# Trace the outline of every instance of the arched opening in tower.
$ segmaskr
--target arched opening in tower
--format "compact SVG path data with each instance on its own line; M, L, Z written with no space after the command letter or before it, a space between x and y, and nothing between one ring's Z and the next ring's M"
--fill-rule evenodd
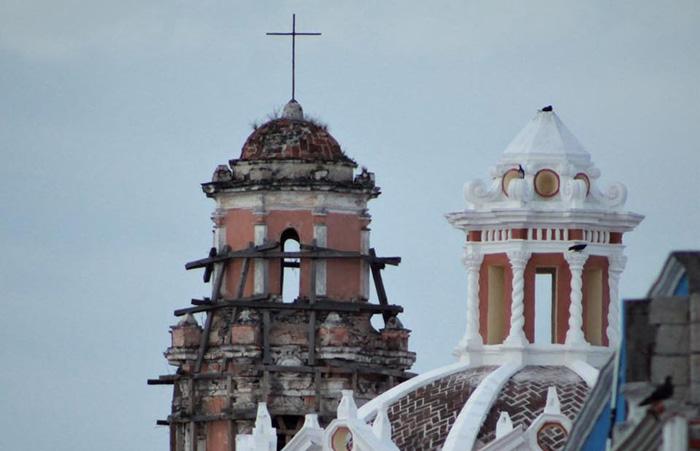
M300 259L297 257L284 257L281 259L280 290L284 302L292 302L300 296ZM282 234L280 240L283 252L292 252L296 253L300 252L300 237L294 228L288 228Z

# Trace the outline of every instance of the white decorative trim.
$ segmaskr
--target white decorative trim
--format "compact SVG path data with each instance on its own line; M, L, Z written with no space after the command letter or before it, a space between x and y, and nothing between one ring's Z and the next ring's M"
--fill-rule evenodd
M361 281L362 295L364 299L369 299L370 295L370 274L369 276L370 267L366 260L361 260ZM370 241L370 229L363 229L361 232L361 252L366 255L369 253Z
M621 253L612 255L608 259L608 276L609 294L608 321L607 334L609 346L615 348L619 345L621 332L620 307L621 301L619 297L619 283L621 276L626 264L627 258Z
M593 388L597 382L600 371L588 363L582 360L573 360L564 364L568 369L572 371L582 378L589 388Z
M444 451L460 451L473 449L478 433L485 418L505 383L518 371L524 366L511 362L500 367L485 377L469 397L450 430L442 449Z
M588 188L585 181L566 177L567 178L561 182L561 197L568 203L570 208L583 208L588 190Z
M299 451L322 450L323 442L323 436L324 430L319 426L317 414L307 414L305 417L305 421L303 426L285 446L282 451Z
M352 450L357 451L399 451L398 447L391 441L391 426L387 414L385 405L380 406L374 426L370 427L358 414L352 390L343 390L341 400L337 410L337 418L330 423L323 433L323 451L331 451L333 436L338 429L345 428L352 434Z
M522 425L519 425L510 431L502 436L498 437L488 444L479 449L479 451L500 451L523 450L530 450L529 446L526 445L524 433Z
M522 249L524 246L530 253L555 253L564 254L572 244L581 243L581 240L556 241L534 240L530 241L518 240L498 242L468 242L468 246L472 247L474 251L486 254L506 253L510 251ZM586 252L589 256L595 255L607 257L619 254L626 246L618 244L587 243Z
M501 184L499 179L493 179L489 187L486 186L484 182L480 180L476 180L465 183L463 190L465 200L472 205L477 206L494 201L501 195Z
M548 423L553 423L558 424L566 430L567 435L571 432L572 422L569 418L561 413L560 402L555 386L549 386L547 393L547 398L546 405L543 412L532 422L524 434L531 450L537 450L541 449L538 443L538 433L543 426Z
M533 228L542 227L579 229L580 228L599 228L614 232L626 232L632 230L643 220L644 216L629 212L607 211L585 208L573 210L568 209L558 210L552 209L544 202L539 202L537 206L533 205L527 208L519 209L491 207L487 210L466 210L445 214L446 219L456 228L466 230L478 230L496 226L506 228Z
M379 408L384 405L389 406L408 394L416 390L437 380L468 369L471 365L459 362L432 370L414 377L394 387L369 401L358 410L358 417L365 422L371 420L376 414Z
M462 261L467 270L467 307L466 328L465 333L458 346L456 351L458 354L466 350L480 349L483 345L483 340L480 334L479 289L479 274L484 255L474 251L472 247L466 247Z
M524 325L525 321L524 314L524 271L531 254L527 250L521 249L509 251L507 254L512 270L511 312L510 325L509 333L504 343L510 346L524 346L529 344L524 332Z
M268 278L269 264L267 259L254 259L254 294L260 294L268 292ZM256 224L254 227L254 245L260 245L264 244L267 238L267 224Z
M276 210L287 211L324 211L328 213L337 213L361 215L365 212L369 196L365 193L348 193L309 191L281 191L221 192L216 195L217 208L224 210L239 209L253 210L258 214L263 214L267 212Z
M548 365L561 366L578 360L587 363L596 368L602 367L607 361L613 351L611 348L602 346L555 344L531 344L524 346L509 346L505 344L491 345L484 345L482 349L471 352L467 351L460 355L460 361L475 366L501 365L505 362L516 362L526 365Z
M569 266L571 274L568 328L565 343L571 345L579 345L587 343L584 336L583 329L583 314L582 301L583 297L582 274L584 264L588 258L588 254L581 252L565 252L564 256Z
M496 429L495 433L496 439L498 439L510 433L514 428L510 417L507 411L501 411L496 425Z
M315 286L316 288L316 296L325 296L327 292L327 260L315 260L316 269L315 267L316 281ZM313 231L317 246L322 247L327 247L327 226L324 224L314 224L314 228Z
M271 417L264 402L260 402L258 405L256 420L251 434L238 434L236 437L236 451L275 451L277 448L277 438L276 429L272 427Z
M516 178L510 181L508 188L508 199L513 206L521 206L533 199L534 195L532 187L532 179L524 179Z

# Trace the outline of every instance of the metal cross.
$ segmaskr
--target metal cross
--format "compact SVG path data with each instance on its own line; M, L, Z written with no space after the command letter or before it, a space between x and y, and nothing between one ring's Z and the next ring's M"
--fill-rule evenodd
M292 32L270 32L266 33L267 35L282 36L292 36L292 100L295 100L295 40L296 36L316 36L321 35L321 33L311 32L296 32L295 18L295 14L293 14Z

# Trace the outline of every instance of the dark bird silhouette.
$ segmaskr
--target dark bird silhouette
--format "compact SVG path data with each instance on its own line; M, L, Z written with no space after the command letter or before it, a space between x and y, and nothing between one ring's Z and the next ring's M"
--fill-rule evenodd
M576 244L571 246L567 249L570 251L576 252L580 252L586 248L587 246L587 244Z
M524 178L525 174L525 172L522 166L522 165L519 164L518 167L518 173L520 178Z
M660 385L655 389L653 393L639 403L639 406L654 404L658 402L669 398L673 395L674 389L671 376L667 376L664 383Z
M543 107L541 111L545 112L549 112L553 111L553 107L550 105L546 105L548 106Z

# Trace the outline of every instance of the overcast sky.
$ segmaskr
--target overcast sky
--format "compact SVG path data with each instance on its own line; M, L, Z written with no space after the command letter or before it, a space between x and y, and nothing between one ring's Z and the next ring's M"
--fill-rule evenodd
M0 0L0 250L0 299L4 314L0 335L0 450L166 450L168 433L154 421L168 416L170 387L147 387L145 379L172 372L161 353L168 345L173 310L208 292L199 273L184 272L184 262L204 256L209 248L212 202L203 196L198 183L208 180L216 165L237 157L253 123L284 104L290 97L289 42L264 33L289 29L293 11L300 30L323 32L323 37L298 40L297 97L307 112L325 121L348 154L375 173L384 195L372 202L373 244L381 255L402 255L402 266L384 271L390 301L404 305L403 323L413 330L411 346L418 353L417 372L452 362L451 351L464 329L466 280L460 260L463 237L446 222L442 214L463 208L463 182L487 176L503 149L539 108L549 103L592 155L602 172L601 183L621 181L629 187L628 209L647 216L639 229L625 237L630 259L621 287L624 298L644 296L670 250L700 247L697 232L700 216L697 197L700 145L696 136L700 117L700 1L613 1L333 1L277 2Z

